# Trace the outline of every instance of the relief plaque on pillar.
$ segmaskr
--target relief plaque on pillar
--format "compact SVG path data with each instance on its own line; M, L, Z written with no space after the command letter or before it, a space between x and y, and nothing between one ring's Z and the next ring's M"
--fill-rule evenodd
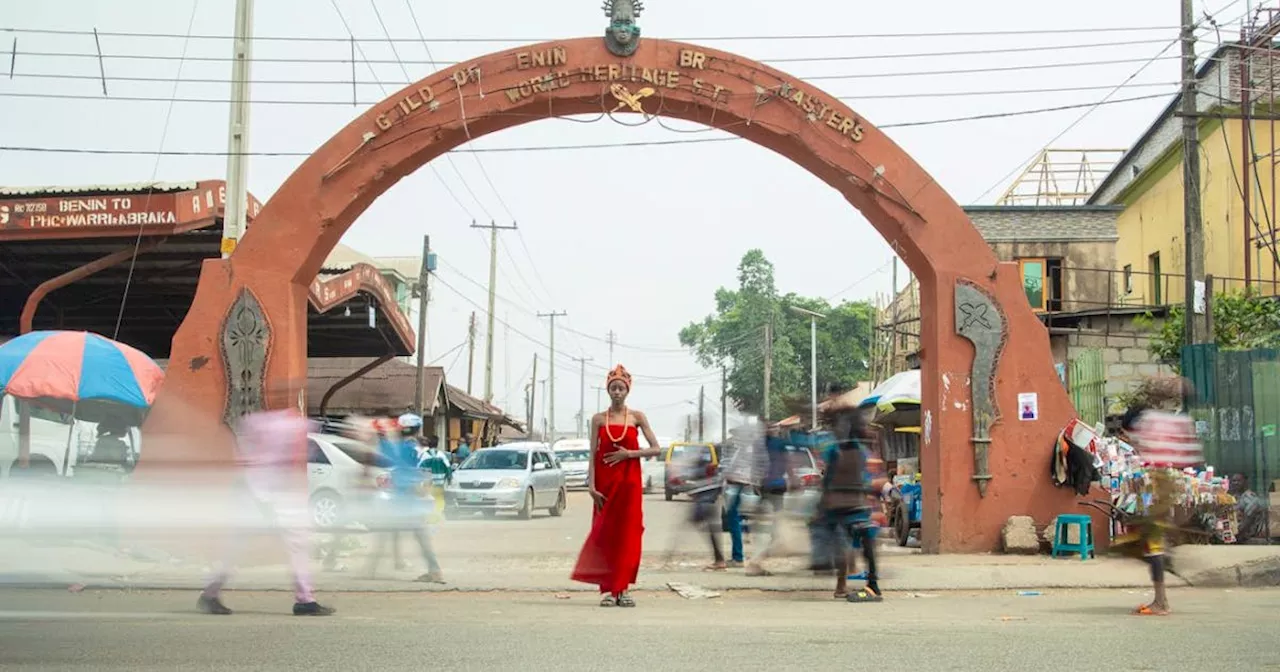
M247 289L242 289L224 321L220 338L221 352L227 376L227 401L223 421L233 429L241 416L263 409L265 405L265 378L270 336L270 327L260 304L254 295Z
M1006 318L994 297L976 285L966 280L958 280L955 287L955 315L956 333L973 343L975 350L971 373L971 395L970 404L973 420L974 473L972 478L976 483L981 496L985 496L988 483L992 477L989 472L988 461L991 426L1000 419L995 392L995 379L996 371L1007 337Z

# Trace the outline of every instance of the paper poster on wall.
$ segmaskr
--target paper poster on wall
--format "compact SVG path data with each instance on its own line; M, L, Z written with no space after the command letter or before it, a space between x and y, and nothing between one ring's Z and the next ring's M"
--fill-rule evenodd
M1039 415L1038 410L1038 393L1019 393L1018 398L1019 416L1022 421L1033 421L1038 420Z

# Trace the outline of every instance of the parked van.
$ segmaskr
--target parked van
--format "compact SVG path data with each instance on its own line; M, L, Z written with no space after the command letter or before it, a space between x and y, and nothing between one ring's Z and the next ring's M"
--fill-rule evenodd
M0 478L8 478L18 463L19 456L20 408L25 404L30 410L30 475L69 476L74 474L75 465L79 459L92 453L97 440L97 423L74 420L71 416L61 413L5 395L0 395ZM135 462L140 450L140 432L132 427L127 438Z

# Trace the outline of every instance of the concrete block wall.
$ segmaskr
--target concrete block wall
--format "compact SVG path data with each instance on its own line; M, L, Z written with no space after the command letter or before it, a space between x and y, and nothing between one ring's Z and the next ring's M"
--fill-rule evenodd
M1064 343L1067 361L1073 360L1087 350L1095 348L1101 350L1107 380L1104 392L1108 406L1114 403L1116 397L1137 387L1143 379L1153 376L1173 374L1174 370L1158 361L1149 351L1149 338L1143 333L1129 331L1109 334L1086 332L1055 335L1052 340ZM1061 352L1061 348L1055 348L1056 352Z

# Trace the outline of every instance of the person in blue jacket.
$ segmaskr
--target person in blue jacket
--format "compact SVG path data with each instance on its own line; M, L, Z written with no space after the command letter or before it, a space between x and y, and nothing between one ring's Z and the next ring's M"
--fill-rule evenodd
M427 504L420 494L425 478L418 465L418 442L416 437L422 427L422 419L415 414L408 413L399 417L400 437L384 435L380 441L381 451L391 465L391 481L392 491L389 533L379 537L372 557L369 575L374 576L386 549L387 540L391 542L393 555L396 559L397 569L405 567L400 562L399 541L400 531L408 532L418 543L429 571L416 579L421 582L444 583L443 575L433 548L425 522L428 511Z

